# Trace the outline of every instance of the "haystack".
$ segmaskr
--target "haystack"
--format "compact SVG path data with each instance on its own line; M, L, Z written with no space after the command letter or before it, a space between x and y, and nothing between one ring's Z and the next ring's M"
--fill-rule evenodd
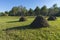
M51 16L46 20L56 20L56 17L55 16Z
M37 16L33 22L32 22L30 26L34 28L46 27L49 26L49 25L46 19L42 16Z
M19 20L19 22L27 21L26 20L26 18L22 16Z

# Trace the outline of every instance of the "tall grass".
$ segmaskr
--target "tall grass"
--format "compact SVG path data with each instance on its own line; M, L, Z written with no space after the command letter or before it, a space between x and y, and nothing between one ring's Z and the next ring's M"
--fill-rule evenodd
M29 29L27 28L29 24L30 26L31 23L34 19L34 17L25 17L28 19L24 22L17 22L19 21L19 17L12 17L8 16L10 17L0 17L0 40L60 40L60 18L58 17L56 21L48 21L50 25L50 26L45 28L31 29L32 28ZM4 31L5 29L9 29L10 28L12 29ZM21 28L16 28L18 27L23 27ZM26 28L23 28L24 27Z

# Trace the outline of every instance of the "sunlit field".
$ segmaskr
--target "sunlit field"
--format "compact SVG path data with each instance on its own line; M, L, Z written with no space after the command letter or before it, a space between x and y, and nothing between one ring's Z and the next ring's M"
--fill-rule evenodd
M16 17L10 16L12 17L8 16L9 17L5 16L1 16L3 17L0 17L0 40L60 40L60 17L57 17L57 20L53 21L49 21L47 22L51 25L48 27L43 28L45 27L42 28L37 28L35 29L29 28L29 26L33 21L35 17L26 17L27 20L23 22L18 22L20 17L16 16L18 17L14 16Z

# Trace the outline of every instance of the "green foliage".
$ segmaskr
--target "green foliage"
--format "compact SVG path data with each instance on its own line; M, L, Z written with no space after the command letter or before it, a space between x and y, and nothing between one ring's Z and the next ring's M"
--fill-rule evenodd
M60 10L56 15L56 16L60 16Z
M12 10L11 10L9 15L14 16L19 16L26 15L24 14L28 11L27 10L26 8L22 6L17 6L19 7L13 7Z
M4 14L8 14L10 16L35 16L39 15L48 16L54 15L55 16L60 16L60 8L56 5L58 4L54 4L52 7L48 8L46 8L48 7L44 5L42 8L39 8L37 5L36 8L34 10L30 8L29 10L25 9L27 8L23 6L17 6L13 7L10 11L6 11L2 13ZM1 13L0 15L1 17ZM3 16L4 16L4 15L3 14Z
M8 16L8 14L2 13L0 13L0 16Z
M54 4L52 8L49 8L49 16L53 15L57 16L55 15L59 13L59 7L58 9L57 4Z
M19 8L18 7L14 7L9 11L9 15L14 16L15 16L18 11Z
M48 14L48 10L46 6L43 6L41 9L41 15L47 16L46 15Z
M34 14L33 10L30 8L28 12L28 14L29 16L33 16Z
M35 15L39 15L40 13L40 8L37 6L34 11Z

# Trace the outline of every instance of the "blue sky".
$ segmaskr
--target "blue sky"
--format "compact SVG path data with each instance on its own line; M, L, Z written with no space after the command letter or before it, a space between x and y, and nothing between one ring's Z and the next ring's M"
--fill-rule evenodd
M0 12L7 11L11 10L12 8L12 7L21 5L26 7L27 9L32 8L33 10L36 6L43 7L41 6L45 5L49 8L50 6L51 8L53 4L58 4L56 5L60 6L60 0L0 0Z

